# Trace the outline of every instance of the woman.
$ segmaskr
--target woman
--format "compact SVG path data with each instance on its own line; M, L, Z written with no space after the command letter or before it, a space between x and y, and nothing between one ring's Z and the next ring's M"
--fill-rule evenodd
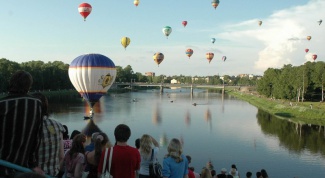
M167 149L168 153L165 157L163 161L163 170L162 168L163 177L170 178L188 178L188 162L185 156L185 155L182 154L182 146L179 140L175 138L173 138L170 142Z
M98 177L97 172L98 174L98 164L100 160L101 154L105 149L105 148L110 147L112 146L107 135L104 133L100 132L100 134L99 132L94 140L94 150L90 152L86 152L86 160L89 171L87 178L96 178Z
M157 141L152 137L149 135L145 134L141 137L140 142L140 150L139 148L141 158L140 169L138 173L139 173L139 178L149 178L149 164L153 162L157 159L157 154L159 150L159 145ZM152 150L153 152L153 158L152 155ZM152 156L152 160L151 158Z
M204 167L201 172L200 178L212 178L212 176L210 171L211 170L206 167Z
M71 149L66 153L64 160L66 177L71 178L81 178L84 170L85 157L84 153L85 153L84 149L86 140L86 136L83 134L79 134L75 136L73 140Z

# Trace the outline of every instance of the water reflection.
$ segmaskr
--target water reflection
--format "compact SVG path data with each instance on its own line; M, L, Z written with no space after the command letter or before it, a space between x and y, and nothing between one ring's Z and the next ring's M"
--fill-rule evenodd
M152 121L154 125L159 125L162 121L161 113L160 111L160 107L159 103L156 103L155 108L153 112Z
M301 153L307 150L315 154L320 153L325 158L325 139L324 126L302 124L291 122L277 118L264 111L259 109L257 115L258 123L261 127L262 132L268 135L272 135L277 136L281 144L281 145L285 146L288 150L293 151L297 153Z
M189 111L187 110L186 114L185 115L185 124L188 126L190 126L191 122L191 119Z

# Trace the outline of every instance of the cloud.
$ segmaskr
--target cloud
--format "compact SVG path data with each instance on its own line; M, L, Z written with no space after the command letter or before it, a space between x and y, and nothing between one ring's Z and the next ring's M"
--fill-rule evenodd
M324 24L319 25L319 19L325 16L325 0L313 0L302 6L297 6L275 12L267 18L263 19L263 24L258 26L258 19L253 19L227 26L226 28L232 30L217 34L218 38L229 39L232 43L236 43L238 46L252 48L246 50L255 50L255 55L254 55L246 59L253 64L255 69L262 72L263 71L270 67L275 68L280 68L285 64L301 65L304 60L310 61L313 53L319 53L318 56L325 56L323 50L320 49L325 40L324 33ZM304 49L309 47L310 51L309 54L305 54ZM312 36L312 40L308 41L305 37Z

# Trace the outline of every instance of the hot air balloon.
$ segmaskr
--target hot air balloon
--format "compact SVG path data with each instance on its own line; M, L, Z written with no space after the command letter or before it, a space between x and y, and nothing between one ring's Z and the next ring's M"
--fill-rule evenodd
M122 37L121 39L121 43L124 48L126 49L126 48L130 43L130 38L128 37Z
M318 20L320 21L316 21L319 23L320 26L322 22L322 19Z
M187 24L187 21L182 21L182 24L185 28Z
M261 26L263 22L262 21L258 21L258 25Z
M225 56L223 56L222 59L224 62L226 61L227 57Z
M210 63L214 56L214 53L206 53L206 58L209 62Z
M313 53L312 58L314 61L317 59L317 55L315 54L314 55Z
M162 53L158 52L154 54L153 57L154 61L158 64L159 67L159 65L163 60L164 59L164 55Z
M84 20L85 22L87 17L91 12L92 10L92 6L90 4L86 3L81 3L78 8L79 13L83 16Z
M311 40L311 36L307 36L307 40Z
M306 47L305 52L308 53L309 51L308 47L307 49Z
M211 5L212 3L212 6L216 9L219 4L219 0L212 0Z
M139 6L140 0L134 0L134 4L137 8L138 4Z
M162 31L167 38L168 38L168 37L172 31L172 28L169 26L165 26L162 30Z
M193 52L193 50L191 49L187 49L185 53L186 53L186 55L190 58L192 56Z
M116 70L115 65L111 59L103 55L99 54L87 54L76 57L71 63L69 67L69 72L68 70L70 80L73 85L83 98L87 101L91 108L90 117L92 117L92 109L95 103L104 95L114 82L116 77Z
M215 38L211 38L211 41L214 45L214 42L217 40Z

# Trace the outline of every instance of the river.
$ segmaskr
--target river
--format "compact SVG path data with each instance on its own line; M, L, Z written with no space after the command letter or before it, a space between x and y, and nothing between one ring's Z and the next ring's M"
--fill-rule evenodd
M222 93L196 89L192 96L189 89L174 88L176 89L165 89L163 94L159 94L159 90L148 90L118 94L111 94L103 96L94 108L94 121L101 130L108 134L110 139L114 144L114 129L119 123L127 124L131 129L132 134L128 142L129 145L134 146L135 139L139 138L144 134L150 134L160 142L161 148L159 155L160 163L167 151L166 147L170 138L179 138L183 143L183 153L192 157L192 162L190 166L194 167L196 172L200 172L208 161L212 161L215 170L219 173L222 167L229 171L232 164L236 164L241 177L244 177L247 171L251 171L254 178L256 172L265 169L272 178L284 177L297 177L301 178L314 177L325 177L325 139L324 126L305 125L301 126L285 120L278 119L248 103ZM89 108L85 101L77 97L49 97L51 117L68 126L70 134L74 130L83 130L89 121L84 121L83 117L89 114Z

